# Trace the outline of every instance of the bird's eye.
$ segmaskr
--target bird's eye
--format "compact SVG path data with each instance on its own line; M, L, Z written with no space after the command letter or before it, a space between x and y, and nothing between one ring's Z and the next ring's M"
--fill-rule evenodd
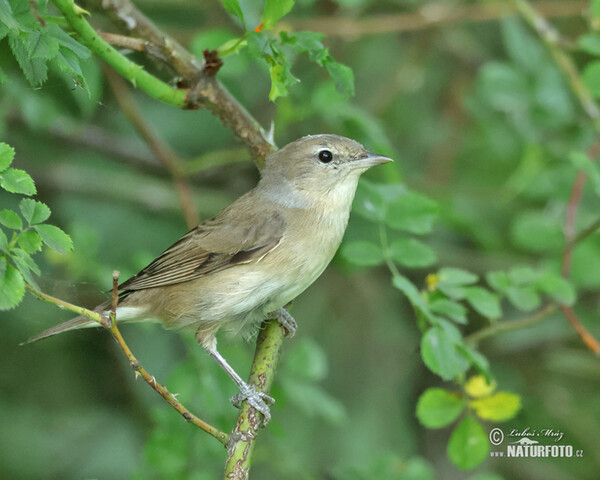
M319 155L319 160L323 163L328 163L332 161L333 159L333 155L331 151L326 149L319 151L318 157Z

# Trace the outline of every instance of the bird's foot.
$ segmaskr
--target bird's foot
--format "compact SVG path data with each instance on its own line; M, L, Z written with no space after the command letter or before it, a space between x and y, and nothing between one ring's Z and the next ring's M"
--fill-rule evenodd
M240 387L240 392L229 399L233 405L238 408L241 408L241 404L244 400L248 402L249 405L253 407L258 411L263 414L264 418L263 425L268 424L271 418L270 410L270 406L274 404L275 400L265 393L256 390L255 386L246 384Z
M282 307L273 312L273 316L280 324L284 329L288 338L292 338L295 334L297 329L297 323L293 317L286 309Z

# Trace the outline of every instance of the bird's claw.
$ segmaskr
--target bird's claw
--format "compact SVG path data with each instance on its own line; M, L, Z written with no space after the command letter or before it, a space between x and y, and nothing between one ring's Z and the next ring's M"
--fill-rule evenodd
M241 404L244 400L258 411L263 414L264 418L263 425L268 424L271 418L270 410L270 406L274 404L275 400L264 392L257 391L254 385L246 385L240 388L240 392L229 399L233 405L238 408L241 408Z
M286 333L285 334L288 338L292 338L295 334L297 329L297 324L295 320L291 314L284 308L280 308L273 313L275 318L284 329Z

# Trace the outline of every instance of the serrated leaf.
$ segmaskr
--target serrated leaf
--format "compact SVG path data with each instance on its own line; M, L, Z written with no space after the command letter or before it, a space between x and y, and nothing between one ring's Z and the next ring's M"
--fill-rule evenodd
M57 41L60 46L68 50L78 57L79 59L84 60L90 57L90 52L88 48L74 39L60 28L57 24L49 24L46 28L47 34L52 38Z
M21 274L13 265L4 263L4 268L0 268L0 310L8 310L17 306L23 298L25 291L25 283ZM2 258L2 262L6 262L4 258Z
M267 30L271 28L284 16L291 11L294 5L294 0L266 0L266 2L262 17L263 27Z
M29 195L34 195L36 191L35 185L33 180L28 173L23 170L11 168L9 168L0 173L0 186L8 192Z
M384 255L381 246L372 242L366 241L353 241L351 242L344 242L340 252L343 258L344 258L349 262L359 266L375 266L384 262Z
M15 156L15 152L13 148L4 142L0 142L0 173L6 170L11 164Z
M35 225L34 228L40 236L43 242L48 246L59 253L65 253L72 250L73 246L71 238L57 226L41 224L43 225Z
M501 317L502 313L499 299L496 295L481 287L474 286L474 287L465 287L466 292L465 297L466 301L478 312L485 317L492 319L497 319Z
M42 246L42 241L40 236L34 231L29 230L19 234L17 238L17 243L26 253L32 254L41 250Z
M51 213L50 208L46 204L30 199L26 198L21 200L19 207L22 214L26 221L30 224L34 224L41 223L48 219Z
M45 60L50 60L58 53L59 43L47 34L47 29L42 30L35 30L24 34L23 42L28 54L32 58L37 58Z
M539 307L541 303L540 297L533 287L528 286L524 287L516 286L512 286L507 289L506 294L509 301L518 309L524 311L531 311Z
M337 92L346 97L354 96L355 92L355 85L354 74L351 68L334 60L330 56L328 60L324 62L324 66L334 82Z
M481 375L474 375L468 379L464 386L466 393L470 396L474 398L479 398L488 396L492 394L495 390L497 386L496 381L488 381L485 376Z
M428 388L420 397L417 404L416 413L417 417L422 424L429 428L440 428L450 424L460 415L465 406L463 400L456 395L440 388Z
M443 299L436 299L429 304L429 308L434 312L447 317L459 324L467 324L467 309L462 305L454 301L441 298Z
M23 274L25 270L33 271L37 276L41 273L39 268L29 253L19 248L12 249L12 258L16 264L18 260L18 265L24 267L19 269Z
M413 268L426 267L436 262L436 255L434 251L426 245L418 240L413 238L400 238L392 242L389 247L389 254L394 260L402 265Z
M17 61L27 80L33 87L38 87L47 80L47 69L46 60L39 58L32 58L28 55L27 48L20 37L16 36L9 36L9 45L13 54Z
M238 0L223 0L223 4L225 9L230 13L238 18L242 21L243 24L244 20L244 17Z
M567 305L574 305L576 298L576 294L575 290L569 281L557 274L551 273L547 273L536 281L535 285L538 290L545 293L558 302Z
M449 440L447 450L448 457L458 467L466 470L473 468L481 463L487 458L489 451L489 440L483 428L480 423L470 416L466 416L457 426L452 433Z
M4 209L0 211L0 223L6 227L15 230L21 230L23 225L21 219L18 214L11 210Z
M421 355L424 362L429 369L441 377L445 380L451 380L468 369L468 364L456 349L455 343L443 328L437 327L430 327L422 337L421 346Z
M8 29L12 30L16 30L20 29L20 25L16 20L12 9L10 3L6 0L0 0L0 23L4 24Z
M521 399L518 395L508 392L497 392L496 394L486 397L475 399L469 402L470 408L474 409L477 415L484 420L495 421L497 422L509 420L515 417L521 408Z
M422 234L429 233L433 227L433 223L437 217L438 211L437 203L430 199L414 192L406 192L395 201L387 205L385 217L386 224L393 229L404 230L414 234Z

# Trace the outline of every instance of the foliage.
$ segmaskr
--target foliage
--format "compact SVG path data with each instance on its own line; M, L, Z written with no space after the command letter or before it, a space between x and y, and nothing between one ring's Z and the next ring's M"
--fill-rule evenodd
M565 18L556 22L574 41L549 43L521 9L522 18L499 18L486 23L455 21L421 30L415 18L429 18L415 2L223 1L223 8L141 1L135 4L200 58L204 49L217 50L224 64L217 76L264 126L272 121L279 145L308 133L330 131L352 137L397 161L368 173L359 184L347 233L332 270L293 305L301 330L287 345L272 393L276 400L273 423L260 434L251 468L256 478L425 479L457 477L456 469L477 470L468 479L535 478L591 478L600 465L594 457L599 393L597 362L568 323L556 312L571 307L581 325L598 338L597 307L600 276L598 121L593 112L600 94L600 2L592 1L586 20ZM0 440L0 466L20 478L59 476L214 479L222 473L223 446L193 429L131 379L129 368L99 333L83 332L19 351L12 347L60 315L27 299L24 288L38 284L87 307L100 303L101 295L75 283L91 283L101 290L110 288L110 272L117 266L125 277L136 272L186 230L179 214L178 182L188 182L202 217L209 217L256 183L256 173L243 163L250 157L232 150L231 134L206 112L182 112L137 93L142 120L159 132L154 139L176 150L184 169L171 179L122 116L88 47L46 1L0 0L0 130L11 146L0 144L0 308L3 312L7 333L2 338L3 365L21 365L2 372L10 396L0 398L6 429ZM235 413L227 401L235 389L188 335L170 335L149 325L135 325L123 332L135 353L192 411L227 432ZM565 441L586 452L580 462L549 458L540 474L536 458L516 467L490 457L489 430L500 423L502 428L555 428L565 432ZM179 79L142 53L120 50L117 54L135 61L135 69L168 80L174 89ZM252 362L250 348L223 340L223 354L241 372ZM384 16L411 14L413 33L381 33ZM104 414L123 436L88 438ZM78 426L58 427L84 404L95 415L82 414ZM101 13L76 8L79 16L98 29ZM304 30L306 24L324 17L329 20L327 32ZM120 459L109 473L104 458L119 458L119 452L138 452ZM72 239L48 221L50 207ZM9 452L35 451L27 465Z

